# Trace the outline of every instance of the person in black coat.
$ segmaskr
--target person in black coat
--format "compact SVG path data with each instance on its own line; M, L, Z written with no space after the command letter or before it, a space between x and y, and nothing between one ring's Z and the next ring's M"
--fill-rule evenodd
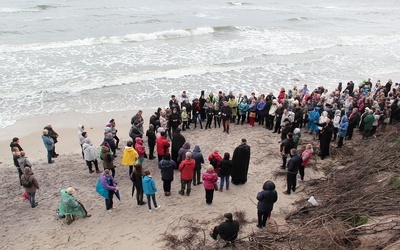
M240 227L238 221L234 220L233 221L233 217L232 213L227 213L225 214L224 215L225 221L220 224L221 225L215 226L212 230L211 228L210 236L215 240L217 240L218 234L222 240L229 242L233 242L237 238Z
M178 153L180 149L186 141L185 137L181 134L181 129L179 128L178 127L175 131L175 133L172 140L171 152L172 160L178 163Z
M247 177L249 165L250 157L250 146L247 145L247 140L243 138L240 145L235 148L232 159L233 166L232 173L232 183L236 185L241 184L245 184L247 181Z
M322 161L325 157L329 156L330 148L330 144L332 137L334 129L334 127L331 121L331 119L327 118L325 123L318 123L317 126L321 126L323 128L320 132L320 156Z
M192 157L194 159L196 163L194 171L193 180L193 182L192 182L194 186L202 184L204 182L201 182L201 167L204 162L204 158L199 146L197 145L193 148Z
M226 183L226 190L229 190L229 185L230 183L229 178L232 172L233 165L231 160L230 159L230 155L227 151L226 153L225 151L223 159L219 162L218 163L219 170L218 175L220 178L220 186L219 191L221 192L223 191L224 183Z
M149 160L151 160L155 159L154 153L154 149L156 144L156 135L154 131L154 127L151 123L149 126L149 128L146 132L146 135L148 139L149 153Z
M257 198L258 202L257 207L258 222L257 227L260 228L265 227L266 225L267 220L270 216L274 203L277 201L278 197L277 193L275 189L275 184L271 181L266 181L263 186L263 190L257 194Z
M360 118L360 115L357 108L353 108L352 112L353 113L349 114L349 124L347 132L346 137L347 140L351 140L353 135L353 130L356 128Z
M161 168L161 176L163 183L163 188L165 196L170 196L171 194L171 182L173 181L174 177L174 169L176 169L176 163L172 160L171 159L171 155L167 152L159 163L158 166L160 170Z
M295 192L297 183L296 182L296 177L299 169L302 163L302 159L301 155L298 154L296 149L291 149L290 153L291 157L291 158L288 163L287 170L287 191L282 192L285 194L290 194L292 190L294 192Z
M223 132L229 133L230 120L232 115L232 110L231 108L225 100L222 108L221 109L221 113L223 124L223 128L224 128Z

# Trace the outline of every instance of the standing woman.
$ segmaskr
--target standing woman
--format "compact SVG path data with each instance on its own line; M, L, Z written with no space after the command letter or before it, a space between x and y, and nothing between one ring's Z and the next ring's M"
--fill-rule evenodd
M220 161L218 165L219 165L220 169L218 173L218 174L220 177L220 186L219 191L221 192L223 191L224 183L226 183L226 190L230 190L229 189L230 180L229 179L232 171L233 165L231 160L230 159L230 154L227 152L224 153L224 158Z
M213 200L214 191L216 182L218 181L218 176L214 171L213 165L212 167L211 165L207 167L207 172L205 172L202 176L203 184L205 189L205 193L206 201L207 205L211 205Z
M133 171L133 167L135 163L137 160L137 153L135 149L134 150L132 141L128 141L123 153L123 156L121 161L121 165L129 166L129 175L130 177Z
M118 187L114 180L113 175L112 177L109 169L105 169L100 179L100 182L103 187L107 190L108 190L108 196L109 197L105 198L106 208L107 211L111 212L113 207L113 197L116 190L117 192L118 188Z
M163 188L165 196L170 196L171 194L171 182L173 181L174 177L174 169L176 169L176 163L172 160L171 159L170 153L167 152L159 163L158 166L160 170L161 168L161 176L163 183Z
M257 107L256 100L254 99L252 99L251 104L249 106L249 123L251 127L253 127L255 122Z
M139 205L143 205L147 203L145 202L143 202L143 192L142 179L143 177L142 166L141 164L137 164L136 163L134 172L130 175L131 181L133 182L132 193L132 197L133 195L135 186L137 191L136 196L138 206Z
M39 189L39 185L37 180L34 175L31 169L32 168L27 167L24 169L24 173L21 177L21 182L24 188L25 188L25 192L28 194L31 207L32 208L36 207L38 204L39 203L35 202L35 194L37 189Z
M221 112L223 124L223 128L224 128L223 132L227 132L225 133L229 134L230 121L232 114L232 108L229 106L227 101L224 101L223 104L223 108L222 106Z
M257 198L258 202L257 207L258 222L257 227L260 228L265 227L266 225L267 220L270 216L273 209L273 204L277 201L278 197L277 193L275 189L275 184L271 181L266 181L263 186L263 190L257 194Z
M146 195L149 212L152 212L151 201L152 200L154 205L154 209L157 210L162 206L158 205L157 205L155 193L157 192L157 190L155 182L151 175L151 171L150 170L146 170L144 173L145 175L143 178L142 182L143 186L143 191Z
M47 150L47 159L49 164L55 163L54 162L54 160L52 160L53 154L54 145L54 141L52 137L49 136L48 131L49 130L45 129L43 131L42 139L45 146Z

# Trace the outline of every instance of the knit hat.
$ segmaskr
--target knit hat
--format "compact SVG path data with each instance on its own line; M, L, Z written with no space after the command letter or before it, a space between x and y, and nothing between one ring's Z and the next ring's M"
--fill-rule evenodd
M75 189L71 187L68 187L66 190L67 193L71 195L75 194Z
M233 216L232 213L226 213L225 215L224 213L224 217L230 220L232 220Z

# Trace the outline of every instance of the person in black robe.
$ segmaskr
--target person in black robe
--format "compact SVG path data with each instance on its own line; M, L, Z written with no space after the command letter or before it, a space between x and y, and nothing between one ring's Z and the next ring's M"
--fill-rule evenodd
M178 152L179 150L183 145L186 141L185 137L180 133L182 129L178 128L175 130L175 133L172 140L171 155L173 161L175 161L175 163L178 163Z
M334 129L333 122L332 124L331 119L327 118L325 123L316 124L318 125L316 126L320 126L323 128L320 132L320 153L319 155L321 158L322 161L325 157L329 156L330 149L329 149Z
M247 145L247 141L246 139L242 139L240 145L236 147L233 154L232 161L233 165L232 174L232 180L231 182L236 185L241 184L245 184L247 181L247 177L249 165L250 157L250 146Z

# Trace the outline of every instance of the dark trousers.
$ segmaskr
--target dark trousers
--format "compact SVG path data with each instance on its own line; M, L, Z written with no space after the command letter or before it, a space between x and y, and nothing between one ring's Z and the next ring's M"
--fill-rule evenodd
M205 193L206 203L208 204L212 204L214 192L214 189L205 189Z
M348 128L346 136L348 140L351 140L352 139L354 127L352 126L348 126Z
M206 128L205 126L206 129L209 128L211 129L212 119L213 119L213 115L207 115L207 117Z
M272 130L274 126L274 120L275 116L269 115L268 116L267 128L270 130Z
M18 173L19 177L19 182L22 187L21 175L22 176L23 175L22 170L19 168L17 168Z
M32 209L33 208L36 206L35 201L35 192L28 192L28 199L30 203Z
M116 142L115 141L116 147L117 149L118 147L119 141L120 141L118 137L116 135L112 138L114 138Z
M171 190L171 182L173 181L169 180L163 180L163 188L164 192L170 192Z
M51 163L52 161L53 154L53 150L47 150L47 155L48 163Z
M143 193L143 188L140 184L140 186L136 186L136 196L137 204L139 205L143 203L143 199L144 191Z
M284 154L286 155L282 155L282 164L281 168L284 169L286 168L287 158L288 154Z
M200 182L201 176L201 168L195 168L193 178L193 184L196 185L200 183L201 181Z
M280 133L281 127L280 123L281 125L281 118L277 118L275 122L275 125L274 132L276 132Z
M163 155L158 154L158 162L159 162L163 159Z
M336 141L338 130L338 128L336 127L334 128L333 137L333 141Z
M221 118L217 116L214 116L214 128L217 128L217 124L218 124L218 128L220 128L221 122Z
M296 184L296 180L297 172L296 174L292 173L289 173L288 171L287 176L287 193L291 194L291 191L295 192L297 183Z
M154 157L154 152L155 144L148 144L149 148L149 159L153 159Z
M96 171L99 171L98 164L98 162L96 158L95 160L91 161L86 161L86 163L88 167L89 171L92 171L92 163L94 164Z
M182 131L184 131L189 128L188 123L188 121L183 121L182 124Z
M299 171L302 182L304 179L305 171L305 167L301 165L300 167L299 165Z
M266 223L270 215L270 212L263 212L259 210L257 211L258 221L258 225L261 226L265 227L266 225Z
M338 146L338 148L340 148L344 145L343 144L344 137L340 137L339 135Z
M246 119L246 113L243 114L239 115L238 116L237 123L235 124L239 124L239 123L241 119L241 125L243 125Z
M155 194L146 194L147 201L148 207L151 211L152 208L151 205L151 201L152 199L155 208L159 207L158 206L156 200Z
M107 199L105 199L106 206L106 210L108 210L112 209L113 205L113 201L114 191L109 190L109 194Z
M55 150L55 143L52 150L52 157L56 157L57 155L56 151Z
M264 115L259 115L258 117L258 121L259 125L264 125L264 119L265 119Z
M186 190L186 194L188 194L189 195L191 191L191 186L192 180L185 180L181 179L181 187L180 194L184 195L183 194L185 193L185 188Z

